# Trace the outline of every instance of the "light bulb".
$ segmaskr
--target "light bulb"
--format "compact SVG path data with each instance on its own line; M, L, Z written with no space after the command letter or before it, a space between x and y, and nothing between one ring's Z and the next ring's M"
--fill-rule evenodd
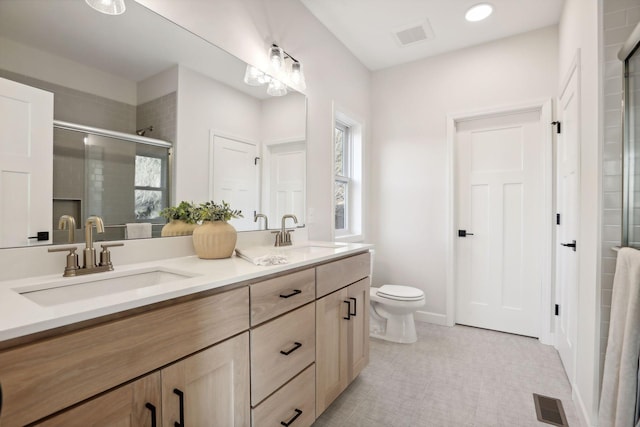
M267 93L272 96L283 96L287 94L287 88L285 84L280 81L276 79L272 79L269 83L267 90Z
M293 62L290 77L291 81L295 84L301 89L306 89L306 84L305 79L302 68L302 64L298 62Z
M247 64L244 79L245 83L251 86L260 86L264 84L264 73L260 70L250 65Z
M84 0L88 5L94 9L102 13L110 15L120 15L126 11L126 6L124 0Z
M480 21L485 19L492 14L493 8L490 4L486 3L481 3L471 7L465 14L465 19L470 22L475 22Z
M282 48L281 48L276 45L272 45L269 50L269 60L273 69L275 70L279 70L283 67L284 63L284 56Z

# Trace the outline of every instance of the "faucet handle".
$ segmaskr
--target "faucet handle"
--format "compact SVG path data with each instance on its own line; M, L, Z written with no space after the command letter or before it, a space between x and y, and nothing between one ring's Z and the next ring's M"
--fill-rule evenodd
M111 254L109 250L110 247L115 247L124 246L124 243L112 243L108 244L101 244L102 249L100 253L100 266L107 266L109 270L113 270L113 265L111 261Z
M74 276L76 275L77 270L79 270L78 256L75 252L78 248L74 246L66 246L62 247L49 248L47 252L61 252L70 251L66 257L66 265L63 276L65 277Z
M59 246L57 247L48 249L48 252L63 252L68 251L71 253L69 254L74 254L78 247L74 246Z

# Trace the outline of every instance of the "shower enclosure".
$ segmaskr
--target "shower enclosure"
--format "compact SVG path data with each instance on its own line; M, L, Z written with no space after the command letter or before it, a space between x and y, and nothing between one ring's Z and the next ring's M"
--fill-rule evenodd
M622 233L622 245L631 247L640 248L640 25L635 28L630 38L619 53L619 59L624 61L624 66L623 133L624 137L623 148L623 210Z
M87 216L96 215L102 217L105 225L105 234L98 236L100 240L124 240L126 224L139 222L152 223L152 236L159 236L162 227L166 222L158 213L170 204L170 156L172 144L161 140L64 122L56 121L54 127L53 226L53 244L66 243L67 232L58 230L58 218L62 215L72 215L76 219L78 227L82 227ZM80 239L83 233L76 233Z

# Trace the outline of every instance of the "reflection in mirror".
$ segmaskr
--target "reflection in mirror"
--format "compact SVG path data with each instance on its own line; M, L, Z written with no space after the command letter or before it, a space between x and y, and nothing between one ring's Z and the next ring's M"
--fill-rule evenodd
M120 240L134 237L139 238L158 237L164 222L159 212L169 204L169 159L171 144L163 141L70 124L57 121L54 128L53 165L53 244L70 244L67 230L57 230L58 219L63 215L69 215L78 220L94 215L101 217L105 224L105 231L100 240ZM76 233L75 243L83 242L84 233Z
M640 248L640 93L638 89L640 85L640 39L635 39L627 42L630 53L623 58L624 62L624 130L623 159L624 165L623 186L622 246ZM640 32L636 31L636 36L640 36Z
M118 16L108 16L95 12L82 1L0 0L0 77L54 93L54 119L134 135L139 131L146 137L167 141L173 144L175 157L168 161L168 155L148 152L134 144L121 141L107 142L103 137L89 136L90 144L84 146L84 136L60 130L55 130L53 203L55 216L51 220L54 243L66 243L66 233L56 231L60 214L76 214L77 227L82 227L87 216L102 211L107 226L106 240L123 239L126 222L163 222L152 202L144 215L135 199L175 204L182 200L198 202L223 199L244 212L244 219L231 221L239 231L264 229L264 221L253 221L256 214L266 214L275 228L284 213L295 214L304 224L306 157L306 97L292 90L283 97L267 96L266 87L253 87L244 83L245 63L133 1L128 1L126 13ZM81 179L89 189L91 176L87 165L97 149L107 147L118 152L129 151L120 157L127 166L127 184L120 182L116 201L102 200L102 207L97 207L90 190L62 189L56 182ZM165 174L158 188L157 181L140 181L134 170L159 166ZM106 162L104 174L113 173L113 162ZM158 235L160 227L152 226L152 236ZM75 233L80 240L84 233Z

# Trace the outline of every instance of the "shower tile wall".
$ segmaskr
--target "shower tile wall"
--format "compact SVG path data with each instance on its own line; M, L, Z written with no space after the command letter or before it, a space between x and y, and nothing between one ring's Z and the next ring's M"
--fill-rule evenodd
M640 5L637 0L603 0L603 22L604 70L602 83L604 100L603 114L604 138L602 162L603 179L602 246L601 291L601 341L600 346L601 356L600 361L602 370L608 335L613 278L615 270L616 254L610 248L621 244L622 172L622 111L621 107L622 93L622 62L617 59L617 53L632 31L640 20Z
M177 96L176 91L137 106L136 113L136 128L141 129L149 126L153 126L153 131L145 133L145 136L172 142L176 142L177 100Z
M95 127L130 133L134 132L136 128L136 106L112 100L102 97L33 78L19 74L0 69L0 76L54 93L54 119Z

